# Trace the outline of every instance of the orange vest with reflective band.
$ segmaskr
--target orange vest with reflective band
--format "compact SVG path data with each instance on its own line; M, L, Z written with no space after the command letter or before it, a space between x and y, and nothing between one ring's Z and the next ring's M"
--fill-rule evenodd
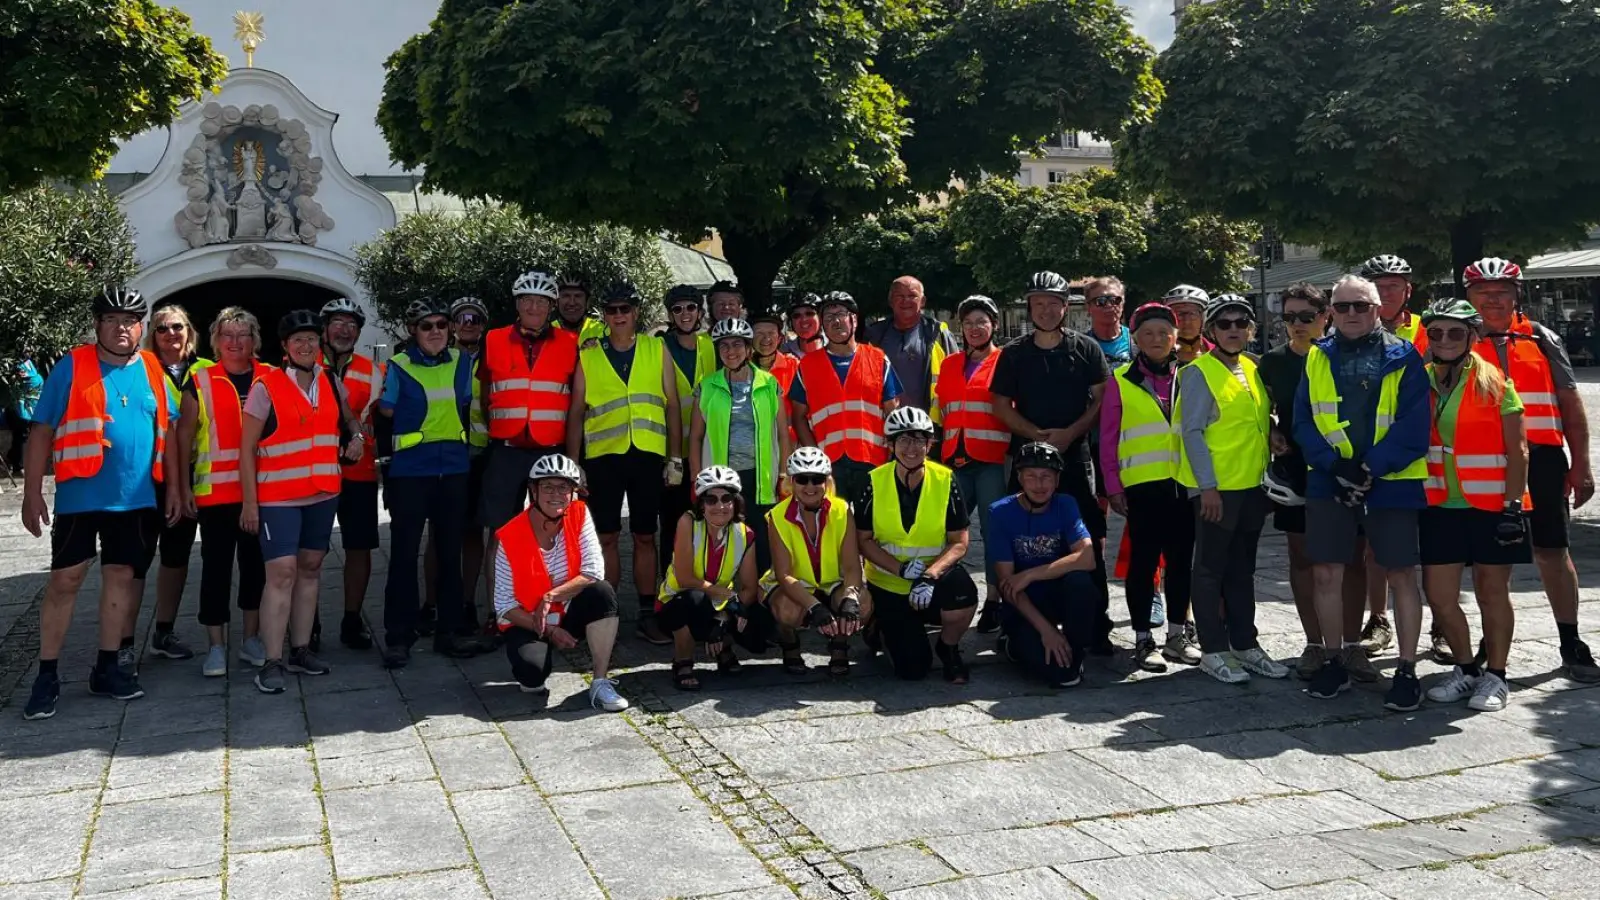
M376 482L378 478L376 443L371 427L372 403L381 392L385 369L366 356L354 353L342 378L350 409L363 425L364 447L361 460L354 464L342 463L342 477L351 481ZM322 362L326 366L328 362L326 356Z
M769 372L779 381L781 402L793 423L793 410L788 398L789 390L799 371L799 359L793 355L779 351L775 356ZM798 436L792 423L789 430L791 446L798 446Z
M834 463L844 458L876 466L888 462L889 456L884 436L883 392L888 362L884 353L874 346L863 344L858 346L842 385L829 354L813 352L800 360L799 371L805 390L810 422L817 444Z
M1513 383L1524 405L1524 418L1528 443L1561 447L1564 442L1560 412L1550 367L1538 340L1534 335L1531 322L1519 312L1514 321L1505 346L1507 364L1503 372ZM1492 338L1486 337L1473 348L1485 360L1499 367L1500 356Z
M529 511L524 511L495 532L495 537L505 552L512 571L512 588L519 605L530 614L534 613L543 597L555 586L546 567ZM587 516L586 505L581 501L573 500L563 518L562 530L568 580L581 571L581 535ZM564 616L566 602L552 603L551 612ZM504 632L514 626L501 622L499 629Z
M982 361L969 380L965 374L966 353L948 355L942 362L936 389L937 405L941 412L944 431L941 460L950 465L958 448L958 441L964 444L965 456L977 462L1002 463L1010 444L1011 434L994 413L993 398L990 387L994 371L1002 351L995 349Z
M268 369L259 379L271 398L276 424L275 431L259 442L257 449L257 499L259 503L283 502L303 499L322 494L337 494L341 488L342 477L340 461L340 406L330 379L318 386L318 406L312 407L291 374L281 369ZM331 373L324 369L315 376L327 380Z
M1453 446L1443 445L1436 415L1433 420L1427 463L1426 497L1430 506L1441 506L1448 498L1446 456L1453 456L1463 498L1474 508L1495 512L1503 509L1506 473L1508 464L1499 401L1482 393L1471 373L1464 373L1463 391L1457 414ZM1525 489L1522 500L1524 512L1532 509L1532 501ZM1439 396L1435 389L1432 396L1434 407L1438 408Z
M489 374L486 402L490 438L511 441L526 432L536 445L557 448L564 444L570 403L570 387L578 361L578 340L574 331L552 328L547 331L531 370L515 326L507 326L491 331L486 335L479 363Z
M107 414L107 397L103 382L97 345L85 344L72 351L72 380L67 407L63 418L54 430L52 453L55 476L58 481L94 476L101 470L104 460L104 448L110 444L105 436L105 423L114 417ZM170 424L168 382L158 359L150 352L140 351L138 362L143 365L156 401L154 457L152 464L152 477L158 484L164 481L163 469L166 438Z
M224 365L219 363L200 370L193 378L195 389L203 409L202 419L208 432L202 459L196 459L195 490L195 505L202 507L241 503L240 466L242 431L243 400L235 388ZM252 383L261 379L264 373L275 367L253 362Z

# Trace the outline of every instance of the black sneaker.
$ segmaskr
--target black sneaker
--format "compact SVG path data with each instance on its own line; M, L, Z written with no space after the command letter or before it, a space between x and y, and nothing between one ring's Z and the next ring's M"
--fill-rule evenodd
M151 654L173 660L187 660L194 657L194 652L171 632L156 633L148 647Z
M435 606L424 606L419 611L415 628L416 633L422 637L433 637L437 627L437 611Z
M59 675L52 673L40 673L34 681L29 698L23 712L23 719L28 720L39 720L51 718L55 715L60 689Z
M1404 668L1402 663L1402 668L1398 668L1392 677L1391 686L1385 697L1384 707L1392 711L1407 712L1418 710L1422 704L1423 691L1419 680L1412 669Z
M1000 601L991 599L985 603L975 626L977 632L987 634L997 632L1000 628Z
M91 669L89 680L89 693L100 696L108 696L116 700L129 701L144 697L144 692L139 685L136 677L118 667L113 667L103 672L97 668Z
M951 646L946 644L940 639L936 637L935 642L936 655L942 663L945 680L957 684L966 684L969 678L970 673L967 665L964 661L959 646Z
M387 669L394 670L403 669L408 665L410 658L410 648L406 645L387 646L383 653L383 666Z
M1099 636L1089 647L1091 655L1103 657L1115 656L1116 648L1114 644L1111 640L1109 634Z
M355 650L366 650L371 649L372 645L371 635L361 617L360 613L346 613L341 621L340 640L345 647Z
M1561 650L1562 673L1573 680L1585 683L1600 681L1600 670L1587 644L1581 640L1576 640L1572 645Z
M638 637L650 644L660 646L666 645L672 642L672 638L662 630L654 613L641 611L638 622L636 633Z
M1341 662L1335 657L1325 662L1322 667L1310 680L1306 693L1315 699L1332 699L1351 687L1349 676Z
M433 642L433 651L449 658L460 659L468 659L488 652L492 649L475 638L451 635L436 635Z

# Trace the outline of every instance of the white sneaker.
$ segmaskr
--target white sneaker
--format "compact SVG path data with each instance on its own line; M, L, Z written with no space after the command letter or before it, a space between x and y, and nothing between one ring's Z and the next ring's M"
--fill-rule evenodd
M203 676L208 677L222 677L227 675L228 671L225 648L219 645L209 647L203 663Z
M1508 700L1509 688L1505 681L1490 673L1485 672L1478 680L1468 704L1471 709L1479 711L1498 711L1503 710Z
M591 706L601 708L610 712L620 712L629 708L629 702L617 693L614 680L606 678L598 678L593 681L590 691Z
M258 668L264 666L266 661L266 652L264 643L258 635L244 639L240 647L238 654L240 660Z
M1455 666L1450 674L1441 682L1426 692L1427 700L1437 703L1455 703L1472 696L1478 679L1465 674L1460 666Z
M1234 656L1239 665L1250 672L1272 679L1282 679L1287 677L1291 670L1286 666L1273 659L1258 647L1236 652Z
M1250 681L1250 675L1233 658L1226 654L1216 653L1204 653L1199 664L1200 669L1219 681L1230 684L1244 683Z

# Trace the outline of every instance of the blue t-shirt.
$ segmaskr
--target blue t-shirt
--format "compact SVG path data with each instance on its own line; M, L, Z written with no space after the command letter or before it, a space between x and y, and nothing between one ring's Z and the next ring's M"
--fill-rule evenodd
M994 502L990 508L989 522L993 543L990 549L992 563L1013 563L1017 572L1050 564L1068 554L1074 545L1090 538L1075 501L1069 495L1057 494L1045 509L1034 513L1024 506L1015 493Z
M883 387L883 392L880 402L887 402L900 396L903 392L903 388L892 366L886 366ZM835 370L841 384L846 380L854 356L841 357L828 352L827 355ZM791 384L788 396L792 402L803 404L807 403L805 388L801 378L796 377Z
M105 425L105 437L110 446L105 447L102 467L95 476L57 482L55 510L56 516L98 511L124 511L157 507L157 492L151 474L155 451L155 420L158 399L147 378L145 367L136 356L131 364L115 367L100 363L109 419ZM35 420L58 428L65 415L73 379L73 359L69 354L56 365L45 380L35 412ZM174 422L178 413L175 394L169 388L160 392Z
M1091 329L1090 334L1100 347L1109 366L1114 369L1132 360L1131 331L1125 326L1121 326L1119 335L1111 340L1102 340Z

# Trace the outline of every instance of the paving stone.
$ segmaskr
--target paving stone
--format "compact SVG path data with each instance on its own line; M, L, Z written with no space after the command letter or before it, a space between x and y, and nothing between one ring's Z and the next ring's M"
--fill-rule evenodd
M1047 866L1115 856L1117 852L1073 826L1051 825L1036 827L1008 829L928 839L927 846L965 875L985 875L1040 866Z
M262 853L232 854L229 858L229 900L324 900L333 894L333 876L331 863L324 848L318 846Z
M1337 792L1270 798L1236 804L1228 803L1125 816L1114 816L1078 822L1076 828L1125 855L1196 849L1308 833L1330 832L1385 823L1398 823L1402 820L1381 810Z
M4 889L9 897L14 895L19 900L71 900L76 896L77 878L74 876L69 878L23 884L8 885Z
M1557 847L1534 852L1512 854L1489 861L1485 866L1489 872L1534 891L1552 900L1588 900L1596 895L1596 885L1600 885L1600 862L1594 855L1572 847Z
M1586 840L1600 836L1600 816L1587 810L1550 808L1526 804L1515 804L1468 816L1436 822L1414 824L1406 828L1432 832L1435 842L1459 857L1504 853L1576 838Z
M504 737L497 731L429 741L427 747L446 789L453 792L489 788L506 787L522 783L525 777L521 764Z
M1367 829L1352 829L1325 834L1325 839L1333 845L1381 870L1394 870L1437 863L1455 859L1454 854L1438 842L1433 832L1420 826L1408 825L1400 828Z
M225 699L221 696L194 696L178 698L158 697L154 688L146 686L147 697L141 701L129 704L120 735L123 740L129 740L195 732L209 734L215 747L222 747L221 732L226 722Z
M83 843L88 834L97 792L85 790L39 797L0 801L0 883L43 881L76 874L80 866ZM0 895L12 889L0 888Z
M1103 722L1081 722L1058 717L977 725L951 729L948 734L960 743L993 757L1005 757L1104 746L1111 744L1139 743L1163 740L1162 735L1143 723L1150 716L1141 713Z
M386 750L420 746L410 715L403 702L392 687L324 694L305 698L305 707L319 762L340 757L364 755Z
M1371 771L1356 763L1341 757L1321 753L1303 742L1281 732L1267 731L1251 731L1243 733L1188 740L1188 744L1201 750L1244 762L1267 778L1290 789L1313 791L1344 789L1354 782L1370 779L1377 780Z
M1241 896L1262 891L1265 887L1219 856L1203 851L1192 851L1127 857L1068 864L1055 867L1082 890L1099 900L1199 900L1203 898Z
M87 673L73 678L63 664L62 693L55 716L47 720L29 721L21 719L20 710L26 702L32 683L32 673L18 685L7 708L20 711L0 718L0 759L8 758L16 742L25 742L29 739L61 740L75 734L75 739L85 744L115 737L114 731L122 722L128 704L87 695L85 681ZM87 734L99 730L99 735Z
M487 710L470 683L462 677L439 684L419 686L408 680L402 687L406 704L415 721L417 730L426 739L474 734L497 730Z
M778 885L715 895L714 900L795 900L796 893L786 886Z
M1321 726L1293 731L1291 735L1325 753L1341 755L1393 777L1405 778L1422 776L1507 760L1537 756L1577 747L1574 743L1535 735L1512 724L1495 721L1493 716L1464 715L1462 710L1429 708L1418 714L1353 723Z
M1085 896L1057 872L1048 868L1036 868L1015 872L951 881L895 892L889 895L894 900L990 900L1001 896L1011 900L1069 900Z
M288 695L273 697L261 694L247 681L230 686L228 713L228 747L238 750L304 748L310 739L304 711L300 704L278 702Z
M219 876L193 879L181 879L157 882L134 888L103 893L88 893L87 889L81 896L92 897L96 900L221 900L223 893L222 880Z
M976 830L993 830L1165 806L1158 797L1072 754L1060 753L1008 760L957 763L912 771L878 774L775 787L769 792L830 847L844 851ZM895 817L884 817L883 810L897 810Z
M932 883L958 877L956 871L936 856L914 846L900 845L855 853L842 858L845 862L860 869L863 880L874 888L883 891L893 891Z
M1196 742L1192 744L1141 744L1080 750L1078 755L1143 788L1168 803L1182 805L1220 802L1287 793L1291 788L1272 780L1244 761L1230 758L1224 753L1210 752Z
M110 768L103 802L109 804L221 790L223 786L224 753L220 731L213 733L178 733L119 743Z
M766 785L916 768L944 763L983 758L982 754L962 746L947 736L934 732L918 732L812 745L773 742L767 746L730 748L727 752L745 772Z
M551 801L559 818L588 859L611 900L651 900L679 895L709 894L769 885L773 881L762 866L682 783L558 796Z
M488 900L489 896L470 868L388 879L383 879L343 885L340 896L344 900ZM562 895L548 894L553 897Z
M1291 888L1253 896L1252 900L1386 900L1385 895L1379 893L1367 886L1353 881L1333 881L1322 884Z
M1510 881L1480 870L1465 862L1441 868L1413 868L1377 874L1361 879L1363 883L1393 900L1436 900L1447 897L1492 897L1496 900L1536 900L1537 894Z
M1579 774L1585 771L1600 774L1593 769L1594 751L1578 751L1584 758L1572 753L1556 754L1533 760L1520 760L1464 769L1460 771L1407 780L1357 779L1344 786L1345 791L1367 802L1405 818L1418 819L1460 814L1492 805L1567 795L1589 789L1597 783Z
M260 749L231 751L229 758L229 834L230 852L237 853L318 844L322 841L323 811L316 789L316 779L309 751L301 749Z
M1225 846L1214 850L1215 855L1232 862L1236 867L1259 882L1273 888L1284 888L1374 873L1377 869L1317 836L1300 835Z
M470 858L440 786L432 781L350 789L325 793L324 797L336 868L341 880L415 872L466 865Z
M348 753L348 745L342 745L347 754L326 759L318 757L318 770L324 790L333 791L349 788L431 780L436 778L437 774L420 738L413 733L404 738L405 743L398 746L386 746L364 753ZM316 746L320 752L323 741L317 740Z
M678 780L676 776L652 747L633 729L625 718L616 715L585 713L573 715L567 714L504 722L502 728L523 764L542 790L551 794L612 788L630 785Z
M221 792L133 802L103 807L91 843L83 881L84 893L95 893L136 887L181 877L220 876L222 858L223 798Z
M924 731L947 731L994 722L993 717L971 705L963 704L932 707L888 714L877 711L859 714L835 715L771 722L757 727L781 744L818 744L837 741L851 741ZM720 747L729 733L749 729L731 728L707 729L706 737Z
M526 785L503 789L454 793L451 802L490 890L498 897L519 897L533 894L575 900L599 900L603 896L584 862L542 797L532 788Z
M100 787L105 776L116 736L110 729L81 731L0 742L0 799L23 797L79 789Z
M698 728L712 728L876 712L877 702L852 681L836 683L807 684L752 692L743 697L733 693L724 695L671 693L664 696L687 722Z

